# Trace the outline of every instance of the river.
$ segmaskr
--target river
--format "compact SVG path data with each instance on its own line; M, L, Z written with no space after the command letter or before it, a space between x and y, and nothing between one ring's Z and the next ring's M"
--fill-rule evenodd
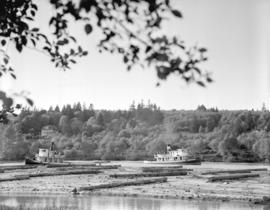
M231 202L209 201L194 201L170 199L141 198L109 196L96 196L52 195L43 195L29 194L25 195L19 194L11 194L1 195L0 193L0 209L38 210L43 209L50 210L48 209L67 210L104 210L180 210L178 209L185 210L265 210L270 209L270 206L255 205L244 202Z

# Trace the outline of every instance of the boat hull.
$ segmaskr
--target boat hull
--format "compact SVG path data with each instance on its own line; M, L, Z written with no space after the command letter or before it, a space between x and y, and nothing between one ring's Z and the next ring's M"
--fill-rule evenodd
M143 162L147 164L151 164L170 165L170 164L177 165L200 165L201 163L202 162L198 159L190 159L192 160L188 160L182 161L184 160L174 161L145 161Z
M43 165L45 164L41 162L30 158L25 158L25 165Z
M43 162L39 161L29 158L25 158L25 165L45 165L53 167L69 166L72 164L70 163L61 163L47 162Z

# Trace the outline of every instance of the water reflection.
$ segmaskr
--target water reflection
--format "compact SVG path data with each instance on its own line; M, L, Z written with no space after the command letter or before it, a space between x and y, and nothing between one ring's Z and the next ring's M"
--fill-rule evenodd
M26 209L34 210L35 209L51 209L94 210L98 209L105 210L180 210L235 210L265 210L269 209L269 206L258 206L240 202L221 202L199 201L186 201L173 199L169 199L137 198L121 197L99 196L82 196L42 195L0 195L0 206L17 207L22 206Z

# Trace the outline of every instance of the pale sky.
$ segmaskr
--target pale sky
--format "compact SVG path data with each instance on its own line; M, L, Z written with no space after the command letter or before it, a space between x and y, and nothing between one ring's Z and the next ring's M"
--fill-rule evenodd
M174 0L173 4L183 13L184 18L168 22L164 30L170 35L174 34L178 35L190 45L197 44L204 46L208 49L209 61L205 64L206 69L212 72L215 81L206 88L202 88L195 85L186 85L177 77L171 77L159 87L155 86L157 79L154 69L135 69L128 73L120 57L106 53L100 54L96 47L96 41L98 37L94 34L86 37L82 31L74 30L76 35L85 48L89 50L89 55L79 60L77 65L73 65L71 70L64 72L55 69L46 56L38 52L28 49L19 54L13 49L9 49L18 80L13 81L9 76L1 77L0 82L0 88L12 93L12 92L29 91L29 97L33 99L37 108L47 108L51 105L61 105L78 102L89 104L93 102L95 109L127 109L133 101L139 102L143 99L146 103L149 99L163 109L194 109L200 104L221 109L261 109L263 102L269 102L270 92L270 0ZM43 30L47 30L46 19L51 12L46 6L45 1L38 1L40 10L38 14L39 20L38 24Z

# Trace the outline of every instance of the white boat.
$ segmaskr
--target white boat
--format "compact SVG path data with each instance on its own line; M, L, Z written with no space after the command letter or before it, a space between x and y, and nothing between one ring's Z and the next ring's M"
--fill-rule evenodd
M156 161L144 161L144 163L151 164L167 164L192 165L200 165L201 163L200 159L194 157L189 154L187 150L183 149L180 149L172 150L170 145L167 145L167 153L161 154L157 154L154 156L155 160Z

